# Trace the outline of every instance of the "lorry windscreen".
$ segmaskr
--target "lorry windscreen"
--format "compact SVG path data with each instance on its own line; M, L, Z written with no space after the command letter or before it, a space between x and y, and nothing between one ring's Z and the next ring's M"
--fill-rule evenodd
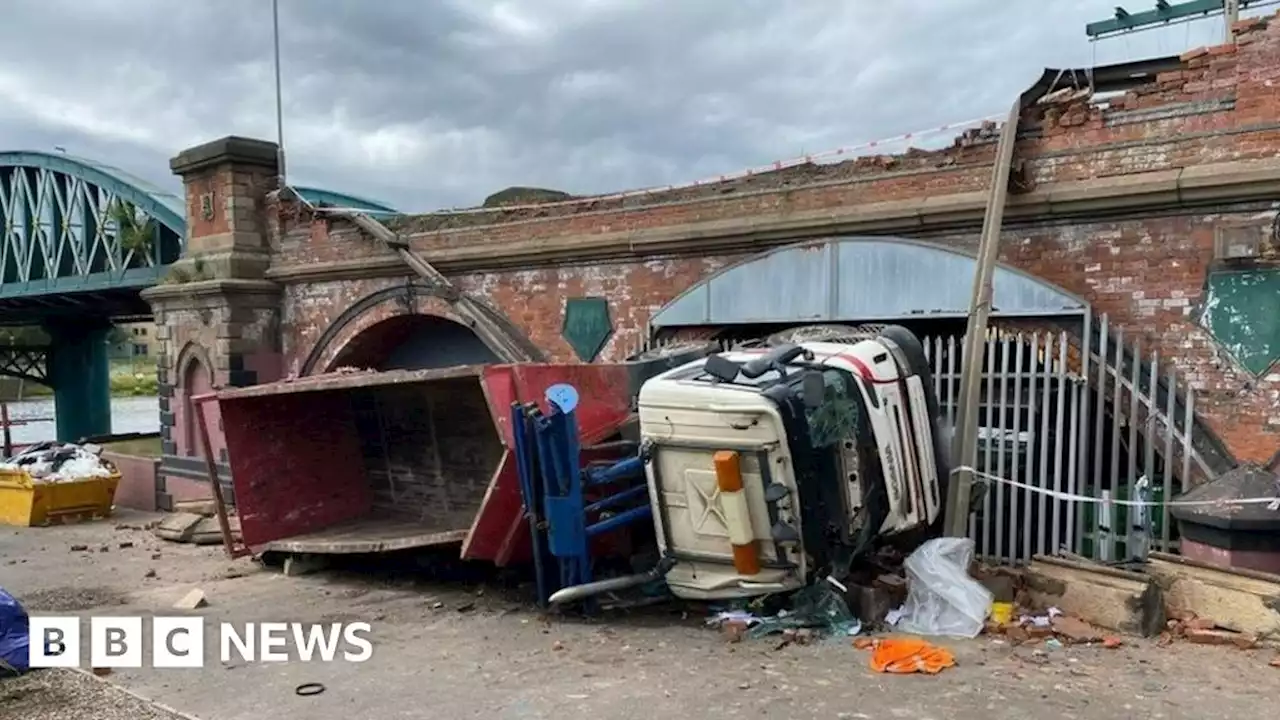
M824 397L818 403L806 403L803 394L803 373L796 373L762 392L779 408L792 457L799 494L803 541L818 567L832 563L839 547L846 545L854 532L849 524L840 454L842 442L849 440L861 445L871 436L862 396L856 380L851 373L837 368L822 368Z

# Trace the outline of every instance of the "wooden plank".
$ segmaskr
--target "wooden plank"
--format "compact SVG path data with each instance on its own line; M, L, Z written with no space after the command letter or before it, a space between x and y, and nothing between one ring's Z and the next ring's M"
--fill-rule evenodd
M1180 556L1157 552L1151 554L1148 563L1149 572L1162 587L1170 614L1175 616L1193 613L1198 617L1210 619L1219 627L1264 638L1280 638L1280 576L1251 570L1218 567Z
M1026 571L1027 588L1033 602L1040 607L1056 607L1065 613L1100 627L1146 637L1156 636L1164 629L1166 617L1161 587L1146 575L1087 562L1037 555Z

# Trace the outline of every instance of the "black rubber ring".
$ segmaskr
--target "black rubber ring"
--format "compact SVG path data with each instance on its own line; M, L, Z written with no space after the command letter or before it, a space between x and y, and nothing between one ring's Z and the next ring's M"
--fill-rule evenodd
M299 696L313 696L323 693L326 689L324 685L319 683L305 683L295 687L295 694Z

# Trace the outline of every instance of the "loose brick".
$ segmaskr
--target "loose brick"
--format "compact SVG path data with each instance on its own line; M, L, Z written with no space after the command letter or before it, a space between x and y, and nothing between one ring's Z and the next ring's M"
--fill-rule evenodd
M1236 645L1249 641L1249 637L1228 630L1203 629L1187 627L1184 636L1187 641L1198 644L1217 645Z

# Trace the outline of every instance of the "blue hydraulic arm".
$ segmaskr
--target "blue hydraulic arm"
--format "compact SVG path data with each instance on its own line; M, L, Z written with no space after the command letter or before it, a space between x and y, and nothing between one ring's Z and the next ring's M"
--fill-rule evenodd
M514 447L525 516L529 520L539 604L544 605L557 590L585 585L593 581L589 539L626 525L651 518L644 475L644 462L640 456L630 456L608 465L583 467L575 412L577 393L571 386L559 385L548 389L547 396L550 412L545 414L535 407L516 404L512 407ZM631 484L641 482L587 505L584 498L584 488ZM589 518L616 508L626 508L614 515L589 523ZM559 577L553 580L552 567L557 568ZM638 500L644 504L631 507Z

